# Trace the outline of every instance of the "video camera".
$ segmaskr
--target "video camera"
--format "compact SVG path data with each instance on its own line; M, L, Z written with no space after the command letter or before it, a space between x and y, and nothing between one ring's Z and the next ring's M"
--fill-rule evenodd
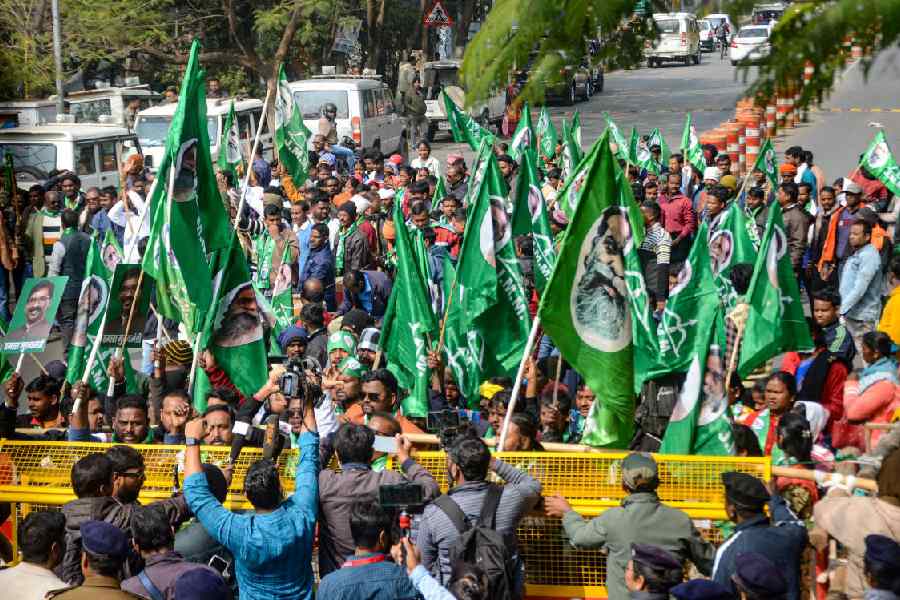
M379 486L379 505L385 509L399 509L399 524L402 537L408 537L411 527L411 519L408 511L419 512L424 506L424 490L422 485L408 482L397 484ZM404 560L405 562L405 550L403 550Z
M321 367L315 359L309 358L294 358L285 363L285 370L279 381L279 388L286 398L291 399L299 398L304 400L311 399L316 407L320 405L324 397L319 383L321 375Z
M437 435L442 448L448 448L460 432L461 423L461 419L459 411L451 409L446 409L439 411L430 411L427 416L426 427L429 432Z

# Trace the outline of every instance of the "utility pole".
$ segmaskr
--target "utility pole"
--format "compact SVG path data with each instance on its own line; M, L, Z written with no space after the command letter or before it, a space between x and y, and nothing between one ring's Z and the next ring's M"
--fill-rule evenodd
M61 22L59 4L59 0L52 0L51 4L52 8L52 21L53 45L55 68L55 78L57 95L56 106L58 115L64 114L65 110L64 99L64 93L62 75L62 52L61 29Z

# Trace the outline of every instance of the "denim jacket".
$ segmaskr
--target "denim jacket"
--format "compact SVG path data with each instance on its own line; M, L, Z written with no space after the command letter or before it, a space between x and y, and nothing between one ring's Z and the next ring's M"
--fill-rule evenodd
M868 244L847 258L840 276L840 294L842 301L840 312L844 317L862 321L877 321L881 312L881 298L883 284L881 270L881 260L878 252L872 244Z

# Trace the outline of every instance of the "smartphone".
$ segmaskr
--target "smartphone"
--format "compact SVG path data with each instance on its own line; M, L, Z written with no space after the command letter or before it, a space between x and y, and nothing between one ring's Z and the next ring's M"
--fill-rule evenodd
M422 486L418 484L405 483L393 485L383 485L379 486L379 504L384 508L406 508L420 506L424 503Z
M374 451L392 454L396 454L397 450L397 440L393 437L376 435L374 438L373 447Z
M224 559L218 555L213 555L209 561L208 566L214 569L218 572L225 578L229 577L228 570L231 564L230 562Z

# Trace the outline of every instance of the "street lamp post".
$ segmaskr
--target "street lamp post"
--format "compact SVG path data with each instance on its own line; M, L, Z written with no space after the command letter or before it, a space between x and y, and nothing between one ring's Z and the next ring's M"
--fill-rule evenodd
M59 0L52 0L52 23L53 45L55 68L55 79L57 95L56 106L58 115L64 114L64 95L62 75L62 59L61 22L59 4Z

